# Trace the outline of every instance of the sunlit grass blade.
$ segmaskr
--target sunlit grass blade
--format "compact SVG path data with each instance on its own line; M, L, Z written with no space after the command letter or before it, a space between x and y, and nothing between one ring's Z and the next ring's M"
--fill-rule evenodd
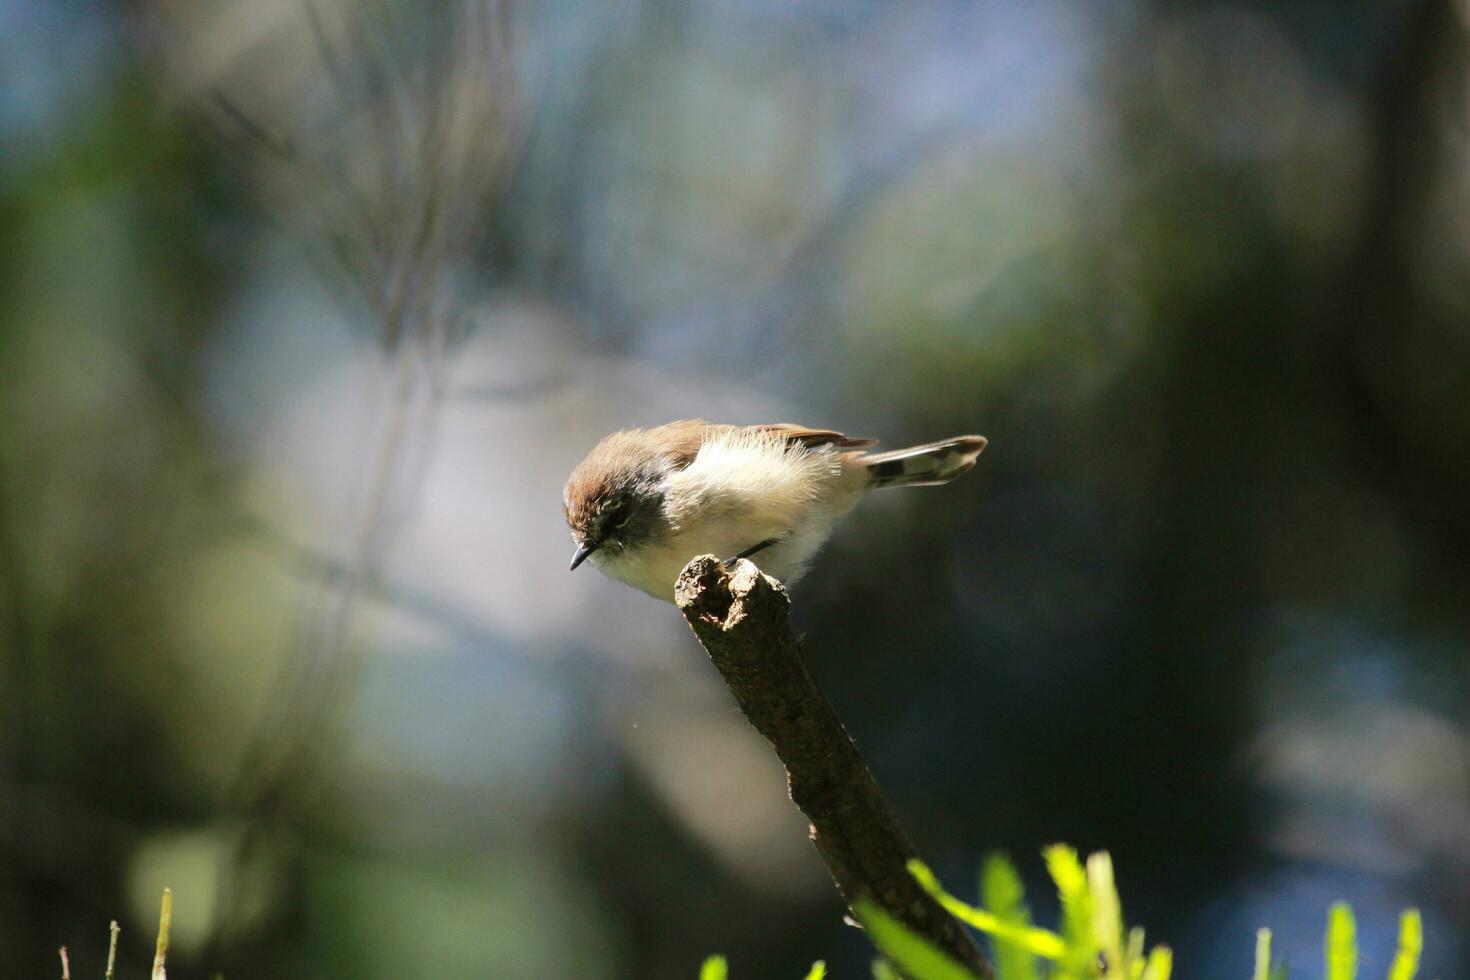
M1170 980L1172 969L1172 951L1170 947L1160 945L1154 948L1149 955L1142 974L1142 980Z
M897 971L884 960L880 958L874 961L872 965L872 972L873 980L905 980Z
M1330 909L1324 952L1325 956L1326 980L1355 980L1358 954L1355 922L1351 908L1346 902L1336 902Z
M172 914L172 893L170 888L164 888L162 897L158 931L151 980L166 980L166 965Z
M920 886L940 903L942 907L957 919L991 936L1004 939L1008 942L1035 955L1054 960L1062 958L1066 951L1062 937L1045 929L1006 922L991 912L973 907L946 892L931 870L919 860L908 861L907 868Z
M1261 928L1257 930L1254 967L1252 980L1271 980L1271 956L1272 934L1269 928Z
M114 980L114 973L117 947L121 929L115 920L110 922L109 931L110 935L105 974L105 980Z
M1141 927L1135 927L1129 930L1125 956L1128 967L1127 976L1135 980L1141 980L1146 965L1145 952L1145 930Z
M1107 961L1110 976L1126 976L1126 960L1124 952L1121 904L1116 887L1111 859L1109 853L1100 851L1089 856L1086 867L1086 874L1092 906L1092 928L1097 944Z
M1411 908L1403 912L1401 916L1397 951L1389 973L1389 980L1413 980L1418 971L1423 945L1423 933L1422 920L1419 910Z
M1148 951L1145 931L1140 926L1127 931L1110 854L1096 851L1083 865L1074 849L1060 844L1044 849L1046 864L1057 889L1062 910L1061 934L1033 925L1022 882L1012 863L1000 853L987 857L980 876L981 907L972 906L947 893L929 868L915 859L906 865L916 882L949 913L993 939L995 980L1171 980L1173 950L1161 944ZM970 970L870 899L858 903L852 910L881 956L872 965L873 980L977 980ZM1324 940L1325 980L1357 980L1359 952L1352 906L1339 900L1330 907ZM1422 916L1412 907L1400 915L1397 949L1385 980L1417 980L1424 941ZM1287 963L1273 959L1273 934L1269 928L1257 929L1251 980L1288 980ZM699 980L727 980L726 958L712 955L704 964ZM160 959L166 942L170 897L166 892L160 941ZM826 980L825 963L815 962L804 980Z
M1048 870L1057 888L1062 911L1065 952L1062 959L1066 972L1084 975L1092 974L1098 944L1093 932L1092 902L1088 888L1087 877L1074 849L1066 845L1056 844L1045 849L1044 855Z
M871 901L859 901L852 909L863 926L874 946L903 974L913 980L975 980L974 975L922 938L913 933Z
M981 905L1005 924L1015 929L1026 930L1031 928L1030 913L1024 902L1024 887L1012 863L1003 855L996 853L988 856L982 868L980 883ZM1006 936L992 934L992 956L998 980L1038 980L1036 956L1032 950ZM1061 937L1056 937L1059 951Z

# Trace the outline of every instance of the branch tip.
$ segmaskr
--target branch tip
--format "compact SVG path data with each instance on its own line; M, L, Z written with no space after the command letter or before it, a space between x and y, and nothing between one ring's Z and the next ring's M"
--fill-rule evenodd
M820 693L802 661L799 642L789 627L790 602L785 588L747 559L738 560L729 568L714 556L701 556L686 564L675 586L675 601L750 724L769 741L787 771L789 796L809 819L812 839L848 908L870 899L979 977L992 978L990 966L963 926L926 893L905 865L917 855L829 702Z
M707 625L723 628L734 599L730 586L730 576L722 562L710 554L694 558L686 565L675 584L675 603L691 622L695 619Z

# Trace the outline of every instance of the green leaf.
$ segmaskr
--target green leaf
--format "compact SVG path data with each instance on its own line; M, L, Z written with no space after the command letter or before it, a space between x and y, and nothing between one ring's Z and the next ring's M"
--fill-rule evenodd
M1358 955L1355 922L1350 906L1344 902L1337 902L1330 908L1328 926L1324 947L1326 971L1326 980L1355 980Z
M1127 962L1123 945L1123 925L1120 899L1116 889L1111 858L1107 852L1101 851L1089 856L1086 867L1086 874L1092 905L1092 929L1098 946L1106 959L1110 976L1127 976Z
M887 960L911 980L976 980L973 974L924 939L914 933L870 900L860 900L853 907L854 914L867 932L870 939Z
M701 968L699 980L727 980L728 972L728 964L725 957L718 955L713 955L706 959Z
M825 961L818 960L814 963L805 978L805 980L824 980L826 973Z
M882 959L876 959L872 965L872 970L873 980L905 980L892 966Z
M1012 863L1003 854L995 853L988 856L982 868L980 886L981 904L1003 924L1019 931L1029 930L1031 926L1030 912L1024 902L1024 887ZM998 980L1039 980L1035 951L1010 936L992 933L992 954Z
M1036 955L1055 960L1063 957L1065 946L1061 937L1045 929L1017 925L1003 921L1000 917L982 909L975 908L947 893L929 868L920 861L912 859L906 864L910 873L925 891L947 911L961 921L989 935L1000 937Z
M1269 928L1259 928L1256 936L1255 959L1252 980L1271 980L1271 954L1272 934Z
M1043 852L1049 872L1057 887L1062 910L1065 953L1061 958L1065 972L1087 976L1092 974L1098 947L1093 930L1092 900L1089 893L1086 873L1078 859L1076 851L1067 845L1058 844L1050 846Z
M1141 980L1146 967L1145 950L1145 930L1141 927L1134 927L1128 931L1128 940L1125 952L1125 960L1128 966L1127 976L1136 980Z
M1142 980L1169 980L1172 972L1172 950L1168 947L1163 945L1154 947L1149 956L1142 975Z
M1401 916L1397 951L1389 973L1389 980L1413 980L1417 973L1423 946L1423 936L1422 919L1418 910L1412 908L1403 912Z

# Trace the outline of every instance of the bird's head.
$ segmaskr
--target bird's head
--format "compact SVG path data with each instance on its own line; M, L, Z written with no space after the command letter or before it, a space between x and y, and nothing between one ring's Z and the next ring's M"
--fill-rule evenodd
M574 569L596 551L619 552L640 546L655 538L667 524L663 516L664 482L669 466L661 454L619 433L604 439L572 473L564 491L564 511L576 548L570 567Z

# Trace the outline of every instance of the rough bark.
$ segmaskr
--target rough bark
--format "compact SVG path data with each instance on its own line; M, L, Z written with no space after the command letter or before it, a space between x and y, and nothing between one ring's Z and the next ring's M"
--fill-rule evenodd
M716 559L708 555L689 562L676 585L676 603L725 681L747 719L772 745L787 770L790 797L809 820L811 837L849 908L860 898L875 899L892 915L982 978L992 977L991 969L966 929L916 884L905 865L916 853L841 722L808 673L789 623L789 600L783 586L743 559L730 572Z

